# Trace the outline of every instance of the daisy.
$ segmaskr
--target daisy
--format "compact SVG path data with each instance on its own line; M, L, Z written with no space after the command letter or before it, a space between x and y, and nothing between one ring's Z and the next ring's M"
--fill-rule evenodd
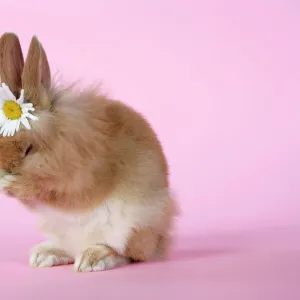
M24 91L22 88L19 99L16 98L4 82L0 87L0 127L1 125L0 133L4 136L12 136L19 131L21 123L26 129L31 129L30 123L29 123L28 119L34 120L38 120L38 118L30 113L35 110L32 103L24 103Z

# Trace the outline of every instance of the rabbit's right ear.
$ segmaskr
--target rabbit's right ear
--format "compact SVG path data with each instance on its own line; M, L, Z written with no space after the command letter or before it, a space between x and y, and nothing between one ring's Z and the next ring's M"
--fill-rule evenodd
M24 90L25 98L34 104L34 106L44 109L50 107L50 102L45 92L50 88L51 84L51 76L50 69L46 54L41 44L35 35L33 36L30 45L25 63L24 70L22 76L22 86Z
M22 88L21 78L23 70L24 64L24 60L20 42L17 36L13 33L4 33L0 39L0 72L1 82L4 82L10 89L17 98Z

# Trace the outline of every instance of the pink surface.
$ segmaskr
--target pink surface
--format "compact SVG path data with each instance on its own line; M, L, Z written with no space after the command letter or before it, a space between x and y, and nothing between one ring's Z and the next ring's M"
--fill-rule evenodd
M200 236L211 234L211 240L219 241L212 232L242 232L247 229L296 225L300 225L300 133L300 102L299 98L300 58L300 5L298 0L254 0L250 1L232 0L163 0L142 1L134 0L89 0L81 1L1 0L0 32L13 31L18 32L26 52L32 34L37 34L46 48L53 72L61 71L67 81L81 79L85 82L101 80L105 89L112 95L125 101L144 113L156 129L163 143L171 166L172 182L182 209L182 216L178 224L178 244L172 261L166 263L134 266L100 274L74 275L68 267L45 270L32 270L27 267L27 253L30 247L40 239L34 228L35 218L10 199L2 198L0 205L2 216L0 220L0 274L7 281L0 286L0 299L50 299L58 292L63 300L72 295L72 299L84 299L90 294L103 298L122 296L132 299L164 298L227 299L299 299L299 244L296 240L300 230L288 230L290 241L283 240L286 234L266 233L265 241L259 249L240 251L220 251L214 247L206 252L207 243ZM227 233L221 239L225 245L244 243ZM279 251L273 241L287 246ZM249 245L258 241L249 237Z
M2 282L0 289L0 299L75 299L128 299L132 300L145 299L168 299L166 298L197 300L201 299L220 300L300 300L299 280L300 276L300 228L286 228L288 229L267 230L235 234L182 237L178 240L170 261L130 266L110 271L87 274L73 274L71 267L57 267L49 269L28 269L26 252L36 238L19 234L19 239L14 236L2 245L0 262Z

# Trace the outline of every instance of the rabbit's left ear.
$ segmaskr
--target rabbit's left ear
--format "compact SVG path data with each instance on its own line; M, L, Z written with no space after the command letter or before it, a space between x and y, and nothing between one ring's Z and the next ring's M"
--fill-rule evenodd
M51 84L51 76L50 69L47 57L42 45L39 41L36 36L33 36L25 63L23 72L22 77L22 86L24 90L25 98L29 101L35 106L44 109L49 107L50 105L49 99L47 97L45 92L50 88Z
M22 71L23 73L24 61L22 51L19 39L14 33L7 32L2 35L0 39L0 72L1 82L5 83L10 89L16 97L19 97L20 92L22 88L21 79Z

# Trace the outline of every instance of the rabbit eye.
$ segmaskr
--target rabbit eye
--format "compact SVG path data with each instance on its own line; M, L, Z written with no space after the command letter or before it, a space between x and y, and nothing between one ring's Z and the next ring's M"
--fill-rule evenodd
M25 157L29 154L33 147L32 145L29 145L25 152L24 158Z

